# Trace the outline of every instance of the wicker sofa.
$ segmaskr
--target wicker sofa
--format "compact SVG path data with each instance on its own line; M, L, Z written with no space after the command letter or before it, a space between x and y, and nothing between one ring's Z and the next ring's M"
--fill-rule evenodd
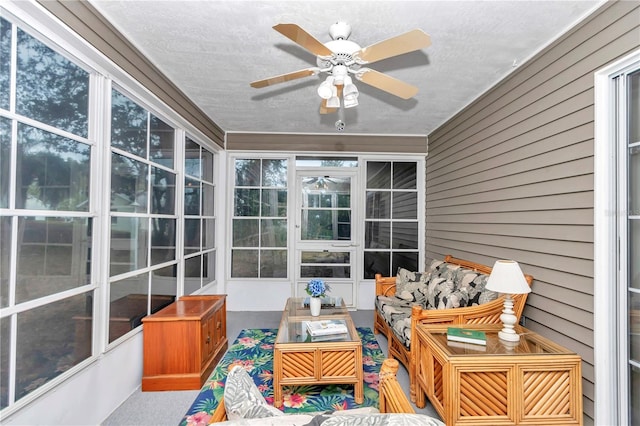
M374 325L374 333L384 333L388 342L388 356L398 359L408 370L411 386L411 399L415 401L415 369L416 361L411 354L411 338L418 324L471 324L500 323L500 318L503 308L504 296L485 289L486 282L491 271L491 267L447 255L443 261L433 261L426 272L412 272L400 269L396 277L386 277L376 274L376 293ZM519 321L526 302L527 294L514 295L514 311ZM534 277L525 274L526 280L530 286Z

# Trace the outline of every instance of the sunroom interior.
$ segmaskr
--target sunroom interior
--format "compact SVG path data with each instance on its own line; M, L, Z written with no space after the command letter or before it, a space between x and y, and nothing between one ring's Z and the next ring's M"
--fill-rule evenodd
M9 1L0 5L0 410L3 424L99 424L140 385L142 366L142 319L187 294L226 294L229 311L279 311L289 297L303 295L306 282L319 277L331 284L331 295L353 310L374 309L374 274L393 276L399 267L417 271L448 254L491 266L496 259L515 259L535 280L523 314L523 325L582 356L584 424L622 424L640 420L640 358L637 315L640 303L638 183L640 130L640 5L636 2L592 2L581 19L473 100L424 134L368 134L344 132L257 132L224 130L129 42L89 1Z

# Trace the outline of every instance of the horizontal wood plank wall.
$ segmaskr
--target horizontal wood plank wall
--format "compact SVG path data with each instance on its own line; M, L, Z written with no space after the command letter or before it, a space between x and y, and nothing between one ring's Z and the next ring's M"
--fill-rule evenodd
M88 2L76 0L38 0L39 3L122 69L154 94L176 112L219 146L224 147L224 131L215 123L161 72L147 59L113 26Z
M640 2L613 2L607 4L523 65L519 69L429 135L429 154L427 158L426 257L440 259L446 254L486 264L502 258L518 260L525 272L534 275L533 290L525 307L526 326L579 353L583 359L584 424L592 424L594 411L593 327L594 283L593 234L594 72L640 47Z
M279 134L269 133L262 134L258 133L240 133L228 132L227 137L227 143L226 148L230 150L260 150L302 152L308 151L329 152L344 152L371 153L375 152L388 153L406 153L427 154L427 140L426 135L359 135L341 134L333 135L311 134L297 134L283 133Z

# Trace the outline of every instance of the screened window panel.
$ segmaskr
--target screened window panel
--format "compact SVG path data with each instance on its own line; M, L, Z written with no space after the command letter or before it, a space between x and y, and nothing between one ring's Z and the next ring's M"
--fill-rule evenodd
M393 223L393 241L392 248L397 249L418 249L418 222L397 222L397 221Z
M192 177L197 178L202 178L202 169L203 167L200 152L200 145L188 137L186 137L185 142L185 146L184 150L185 156L185 174Z
M389 252L366 251L364 254L364 262L365 274L364 272L365 279L371 279L375 278L375 274L379 273L383 276L388 276L395 275L395 272L392 273L390 269L390 257L391 253Z
M11 23L0 17L0 108L7 110L9 110L10 95L11 55L11 49L12 27Z
M382 249L380 248L389 249L391 246L391 222L386 221L384 222L377 222L367 221L365 224L365 248L370 249Z
M287 219L261 219L261 245L265 247L287 247Z
M187 254L199 252L201 249L201 237L203 233L201 229L201 225L202 219L198 218L184 218L184 253Z
M175 215L175 187L176 177L175 173L156 167L151 167L152 196L151 203L151 213L154 214Z
M235 213L236 216L260 216L260 190L256 189L236 188L234 197Z
M260 277L265 278L286 278L287 274L287 250L260 250Z
M0 116L0 208L9 208L9 194L11 170L11 120Z
M148 185L148 165L132 158L115 153L112 154L111 175L111 212L122 212L147 213Z
M391 270L394 275L397 271L399 267L401 267L411 271L419 271L420 269L418 263L418 252L393 252L392 257L392 266Z
M11 267L11 260L10 253L12 245L12 217L4 216L0 218L0 307L4 308L8 306L9 296L9 283ZM1 371L8 371L6 370L0 370Z
M260 173L261 163L259 159L239 159L235 161L235 185L240 187L245 186L260 186Z
M259 247L259 225L260 223L258 219L233 219L233 247Z
M170 300L172 301L175 299L177 287L177 269L176 264L152 271L151 276L151 299L152 313L158 310L157 308L161 305Z
M391 188L391 162L367 162L367 188L374 189L387 189Z
M113 89L111 112L112 116L111 125L111 147L118 148L142 158L147 158L147 132L148 112L144 109L117 91Z
M151 223L152 227L151 232L151 265L155 265L176 260L176 219L160 218L152 218Z
M393 162L393 189L417 189L417 164L414 162Z
M258 278L258 264L259 254L258 250L245 250L233 249L232 254L231 271L232 277Z
M124 217L113 217L111 221L110 264L110 276L116 276L116 275L144 268L148 266L148 232L149 220L146 218Z
M367 186L365 210L364 261L364 278L369 279L374 278L376 273L381 273L385 276L394 275L400 266L410 270L417 270L418 266L419 244L419 233L420 229L418 220L417 163L400 161L380 162L367 162Z
M10 317L0 318L0 334L5 337L2 345L0 345L0 371L5 372L10 372L10 348L8 336L11 336L10 327ZM0 409L3 409L9 406L9 374L0 374Z
M265 187L286 188L287 186L287 161L279 159L274 160L268 159L262 159L262 181L261 186Z
M391 192L387 191L366 191L366 219L391 219Z
M215 211L215 187L209 183L203 182L202 185L202 216L213 216Z
M417 219L417 192L394 192L393 194L392 215L393 219Z
M202 180L209 182L213 182L214 178L214 154L206 149L207 148L202 148L201 152L202 174Z
M141 319L148 314L149 273L145 272L128 278L116 281L110 283L110 297L109 324L108 343L113 342L135 328L141 325Z
M87 358L85 335L77 336L76 330L77 322L83 317L92 316L86 294L81 294L43 305L17 314L16 380L15 391L17 400L68 370L83 360ZM76 345L81 350L76 354ZM38 356L33 355L36 347Z
M91 250L91 218L45 217L19 217L18 222L18 234L20 238L18 242L17 263L16 302L20 303L32 300L89 284L90 280Z
M175 151L174 147L175 143L175 130L170 126L157 117L151 115L150 120L150 133L149 137L150 153L150 159L155 162L169 168L174 168Z
M193 179L185 178L184 203L184 215L201 215L201 183Z
M16 207L23 209L70 211L88 211L89 206L90 162L91 155L89 146L24 124L18 124L18 146L16 170L19 177L17 181L18 187L16 199Z
M17 34L16 112L20 114L38 121L86 138L88 134L88 106L89 74L84 70L19 28Z
M629 148L629 177L628 202L630 211L629 214L633 216L640 216L640 144Z

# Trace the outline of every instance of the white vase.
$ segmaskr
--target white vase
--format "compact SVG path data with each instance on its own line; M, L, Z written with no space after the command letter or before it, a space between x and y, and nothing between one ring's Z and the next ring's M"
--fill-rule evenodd
M311 315L314 316L319 316L321 307L321 298L319 297L311 297L310 300L310 307Z

